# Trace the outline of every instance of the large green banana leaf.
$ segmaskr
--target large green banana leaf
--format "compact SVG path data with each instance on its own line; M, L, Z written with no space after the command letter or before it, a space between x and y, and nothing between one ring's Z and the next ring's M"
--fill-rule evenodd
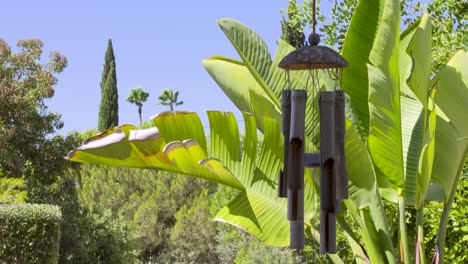
M429 110L428 106L429 100L433 98L434 91L430 92L429 87L431 63L431 20L429 16L425 14L402 33L401 38L399 54L400 64L400 73L402 140L405 182L404 190L405 200L406 204L419 208L423 205L429 186L433 163L435 139L435 128L436 113L435 109Z
M241 111L253 113L257 116L278 117L279 115L273 114L275 110L280 115L280 98L282 90L287 89L307 89L308 95L306 114L306 133L311 139L318 131L313 130L315 124L318 119L317 115L314 115L312 106L317 92L312 90L311 80L308 71L294 71L290 72L290 83L286 82L285 71L277 67L277 65L283 57L295 49L292 46L283 40L279 40L277 50L273 61L265 43L257 33L245 25L235 20L225 18L218 21L220 27L233 45L243 62L241 62L218 56L213 57L202 62L207 71L225 93ZM324 71L320 71L318 75L318 90L333 90L333 85L332 79L328 73ZM260 97L264 97L267 106L258 102ZM265 112L257 112L254 108L266 108L261 110ZM248 70L249 76L244 75ZM258 96L249 96L253 93ZM264 115L266 112L271 116ZM237 64L237 66L229 64ZM263 93L258 90L263 90Z
M432 180L441 185L447 199L453 188L457 188L456 183L463 166L464 160L468 152L468 142L456 140L468 134L467 110L468 94L468 53L464 51L458 51L451 59L438 73L431 82L431 86L436 87L437 93L435 100L438 109L440 109L449 120L448 121L442 116L438 116L437 121L435 151L435 156L432 174ZM440 113L436 110L438 115Z
M275 97L271 90L267 88L266 80L268 79L269 72L272 62L270 53L264 41L257 33L240 22L226 18L218 20L218 24L230 41L240 56L245 65L253 77L260 85L271 100L279 107L280 103L276 96Z
M368 150L351 121L346 120L345 149L346 169L349 176L349 199L345 200L346 208L362 231L362 237L371 263L395 263L395 258L393 252L393 246L389 229L381 201L374 169Z
M66 158L73 161L112 166L156 169L189 175L213 181L241 190L246 189L239 180L219 160L206 157L206 141L200 119L195 113L185 112L165 112L155 117L153 121L159 129L153 128L138 130L135 126L124 125L111 129L87 140L78 148L70 152ZM198 142L202 142L201 146Z
M399 51L400 69L400 90L402 95L414 99L418 99L426 107L428 103L428 92L432 59L431 56L431 18L426 12L421 18L417 20L412 24L401 34Z
M350 66L344 70L341 85L350 98L359 126L362 138L367 138L367 144L379 182L379 186L389 187L402 195L404 184L404 178L402 144L401 127L398 57L399 39L399 2L388 0L377 1L363 0L358 2L344 44L343 55L348 61Z
M203 61L203 64L205 68L220 87L226 87L223 91L242 112L255 113L257 114L255 116L260 130L263 131L262 118L272 118L280 122L281 118L281 113L278 107L268 99L268 96L249 72L247 68L242 62L237 61L227 58L217 56Z
M434 155L435 112L428 109L431 56L430 57L431 22L427 14L418 20L399 36L399 5L394 1L370 1L364 0L359 2L352 20L342 53L350 63L350 67L343 72L342 86L349 96L356 114L362 137L368 136L367 144L376 172L381 193L387 200L396 202L399 195L404 195L406 204L421 207L428 190ZM375 29L368 23L375 20Z
M357 115L360 131L363 136L367 137L369 130L369 107L368 102L369 86L369 82L368 78L369 74L367 64L374 44L374 40L378 30L378 25L380 24L379 17L381 6L380 1L364 0L358 2L344 41L342 56L349 62L349 67L344 69L340 85L343 90L350 96L352 103Z
M375 169L380 173L376 174L383 177L393 184L398 193L402 193L404 181L403 161L401 131L400 96L398 68L399 68L398 59L399 37L400 24L395 22L389 23L386 21L400 21L400 16L399 3L395 1L380 1L380 5L377 10L379 21L377 30L367 64L368 70L369 92L368 96L369 102L369 125L368 148L374 164Z

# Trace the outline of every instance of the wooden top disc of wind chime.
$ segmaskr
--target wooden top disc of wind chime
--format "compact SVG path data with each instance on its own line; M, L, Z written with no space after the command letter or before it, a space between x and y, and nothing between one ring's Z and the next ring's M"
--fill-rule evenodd
M278 67L287 70L299 70L322 69L340 68L344 68L348 66L347 62L342 56L332 49L324 46L319 46L320 38L317 33L312 33L309 37L309 45L305 46L294 51L288 54L278 65Z

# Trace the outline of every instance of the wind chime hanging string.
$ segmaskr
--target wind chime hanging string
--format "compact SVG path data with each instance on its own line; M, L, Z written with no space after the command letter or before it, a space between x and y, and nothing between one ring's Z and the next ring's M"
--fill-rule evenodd
M313 212L311 220L310 220L313 231L314 232L319 229L318 223L319 219L317 216L319 212L319 209L316 203L318 197L316 189L314 189L312 195L312 212ZM311 46L313 42L316 42L316 46L319 43L320 39L319 35L316 32L316 23L317 25L316 16L316 4L315 0L312 0L312 32L311 37L308 41ZM319 77L318 71L313 71L311 66L309 69L309 74L312 78L312 95L315 97L312 99L318 99L318 93L320 88ZM316 105L317 100L312 100L312 118L313 116L312 125L312 136L314 140L316 133L316 129L318 125L318 113ZM320 250L316 250L321 246L313 240L312 250L314 259L318 259L316 253ZM312 153L317 153L318 149L316 146L316 142L312 142ZM318 171L315 169L311 169L311 173L315 174Z

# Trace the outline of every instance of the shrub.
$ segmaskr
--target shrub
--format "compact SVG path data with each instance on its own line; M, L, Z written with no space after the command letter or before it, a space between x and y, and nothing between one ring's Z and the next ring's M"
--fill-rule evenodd
M24 189L25 187L25 183L24 179L20 178L8 178L3 176L0 169L0 204L13 203L22 203L26 201L27 197L27 193Z
M61 212L58 206L39 204L11 204L9 205L0 205L0 246L0 263L58 263L59 253L60 225L61 219Z

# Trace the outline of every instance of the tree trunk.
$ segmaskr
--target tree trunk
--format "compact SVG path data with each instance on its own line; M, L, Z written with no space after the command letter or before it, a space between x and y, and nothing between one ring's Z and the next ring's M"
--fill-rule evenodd
M140 127L142 124L142 106L138 106L138 110L140 122Z

